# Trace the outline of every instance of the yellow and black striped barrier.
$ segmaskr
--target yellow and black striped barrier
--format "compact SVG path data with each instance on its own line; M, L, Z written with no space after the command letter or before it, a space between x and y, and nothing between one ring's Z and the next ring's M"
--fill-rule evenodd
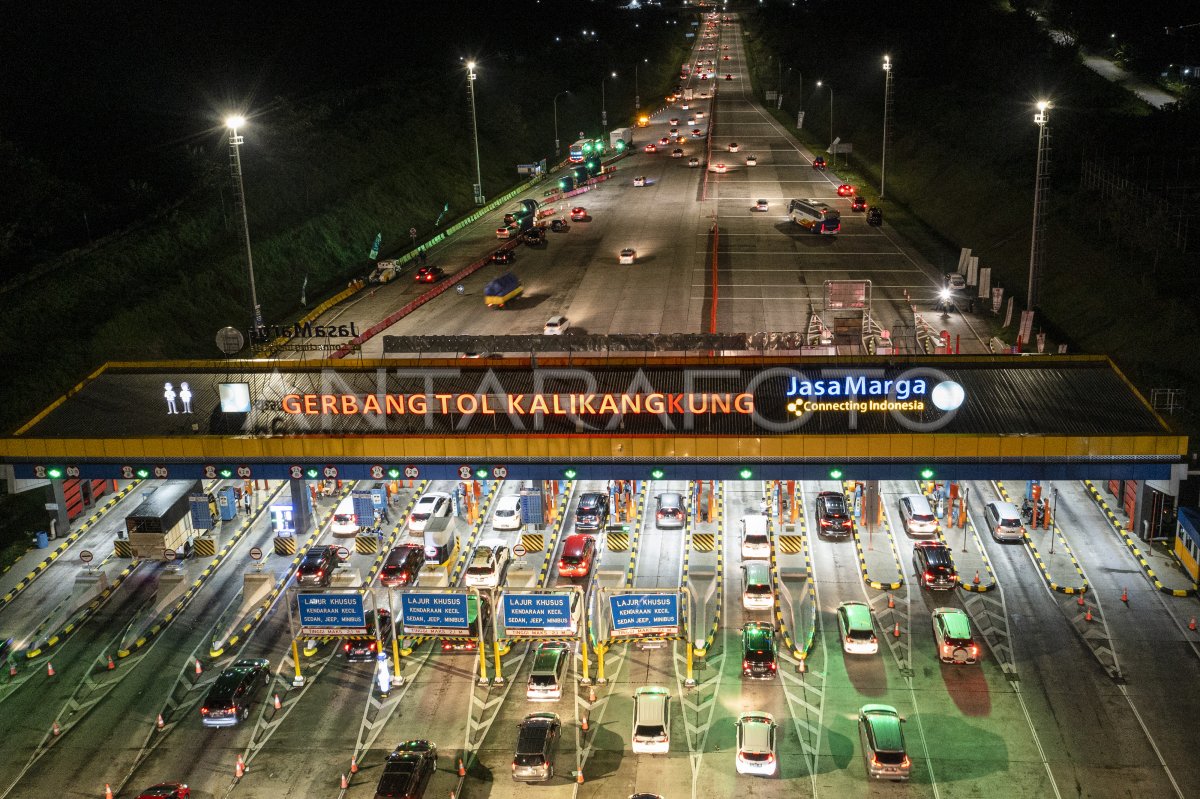
M780 535L778 539L778 547L781 552L785 554L797 554L803 552L803 537L796 535Z
M524 533L520 536L521 544L527 553L540 552L545 549L545 535L541 532L535 533Z
M709 533L695 533L692 537L693 548L699 552L712 552L715 547L716 535Z
M296 539L291 536L280 536L273 539L273 550L276 555L296 555Z
M114 541L114 548L113 553L116 558L132 558L133 553L131 543L126 539L118 539Z
M194 554L198 557L211 557L215 556L217 550L216 545L216 539L207 536L198 537L193 540Z
M606 536L607 547L610 551L617 552L623 552L628 550L630 545L630 533L623 531L618 532L609 532Z
M355 551L357 554L370 555L378 553L380 548L379 544L380 542L379 537L373 533L357 535L355 541Z

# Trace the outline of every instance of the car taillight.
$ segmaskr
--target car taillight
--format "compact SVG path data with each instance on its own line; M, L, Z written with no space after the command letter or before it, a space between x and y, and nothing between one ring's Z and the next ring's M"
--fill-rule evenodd
M952 647L947 644L942 644L942 650L944 654L950 654L952 651Z
M323 569L318 569L316 573L316 577L320 578L322 577L324 572Z
M766 761L768 763L773 763L775 760L775 756L772 754L768 754Z
M848 644L852 644L854 639L850 636L849 635L845 637L845 643Z
M449 651L453 645L447 641L442 641L442 651Z
M973 644L970 648L970 653L972 657L976 657L978 653L978 647L974 645Z
M772 671L776 671L777 665L777 664L773 662L769 664L769 669Z
M208 715L210 710L206 707L202 707L201 706L200 711L202 715Z
M823 518L820 520L820 524L822 527L826 527L831 525L831 521L828 519Z
M748 660L744 660L742 666L743 670L749 670L750 668L750 663Z
M343 649L345 652L349 652L351 648L351 644L349 642L345 642L343 645Z
M369 644L369 651L373 652L377 650L377 645L375 641L371 641Z
M900 763L900 767L906 768L910 767L911 764L909 759L906 755Z
M927 583L933 582L934 578L933 573L927 570L924 574L924 578Z
M543 765L547 770L549 769L551 765L549 761L544 761Z

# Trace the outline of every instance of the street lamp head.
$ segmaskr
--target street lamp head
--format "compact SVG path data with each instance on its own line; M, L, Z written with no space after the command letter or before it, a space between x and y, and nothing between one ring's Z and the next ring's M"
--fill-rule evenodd
M1037 107L1040 112L1044 112L1046 110L1051 107L1051 103L1045 100L1037 102Z
M475 62L473 61L468 61L466 64L468 70L473 72L475 68Z
M818 87L822 87L823 86L823 82L819 80L816 83L817 88Z
M886 55L884 57L883 67L884 71L890 71L891 67L890 56Z
M238 115L233 115L226 117L225 124L227 128L234 130L244 127L246 123L245 117Z
M617 74L614 70L611 74L612 79L617 77Z

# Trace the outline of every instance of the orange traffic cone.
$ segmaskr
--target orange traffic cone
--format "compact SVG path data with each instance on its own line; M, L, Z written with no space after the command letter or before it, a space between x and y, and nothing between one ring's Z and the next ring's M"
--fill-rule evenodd
M584 714L582 718L581 725L581 729L585 732L589 730L589 722L588 715Z
M348 788L348 780L346 774L342 773L340 777L340 787L344 790Z
M274 708L277 710L281 709L281 701L277 692L274 696Z
M893 596L889 593L887 596L887 607L890 609L895 607Z
M1089 622L1093 621L1093 616L1089 605L1087 609L1085 616L1085 621Z
M110 785L106 783L105 788L105 799L113 799L113 794Z
M350 766L350 773L353 774L358 773L358 769L356 757L352 755L352 758Z
M197 658L195 661L195 674L198 675L202 674L202 668L200 660Z
M115 670L115 664L111 655L109 655L107 661L107 670Z
M973 584L977 586L980 584L980 575L979 570L976 570L973 580Z
M1121 601L1127 605L1128 603L1128 596L1127 591L1123 586L1121 597Z
M1078 595L1077 602L1077 603L1080 607L1084 606L1085 602L1083 594L1082 593Z
M164 729L165 723L161 713L157 715L156 724L156 728L160 730Z
M53 668L52 663L48 662L47 667L47 676L51 677L55 676L55 671Z
M1195 617L1191 617L1188 625L1188 629L1192 631L1197 631L1197 622Z
M59 724L55 721L52 725L52 734L57 737L61 732Z
M800 658L798 665L798 671L802 674L806 673L807 669L806 658Z
M464 764L462 759L460 757L457 761L458 775L461 776L465 776L466 773Z
M583 773L582 768L577 772L577 784L584 784L584 777Z
M901 634L900 628L898 622L895 624L893 633L895 638L899 638Z
M245 770L245 764L243 760L241 755L239 754L237 758L235 769L235 776L240 779L244 776Z
M16 664L15 663L10 665L9 674L10 677L16 677L18 672Z

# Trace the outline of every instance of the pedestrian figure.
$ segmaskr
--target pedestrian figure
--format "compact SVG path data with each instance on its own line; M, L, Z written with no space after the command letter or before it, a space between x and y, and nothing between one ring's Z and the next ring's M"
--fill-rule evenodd
M188 414L192 414L191 401L193 396L191 391L187 382L182 382L179 393L179 398L183 404L183 413Z
M176 404L177 394L171 382L164 383L164 397L167 404L167 414L177 414L178 410Z
M245 513L248 515L251 513L251 496L249 492L243 492L243 504Z

